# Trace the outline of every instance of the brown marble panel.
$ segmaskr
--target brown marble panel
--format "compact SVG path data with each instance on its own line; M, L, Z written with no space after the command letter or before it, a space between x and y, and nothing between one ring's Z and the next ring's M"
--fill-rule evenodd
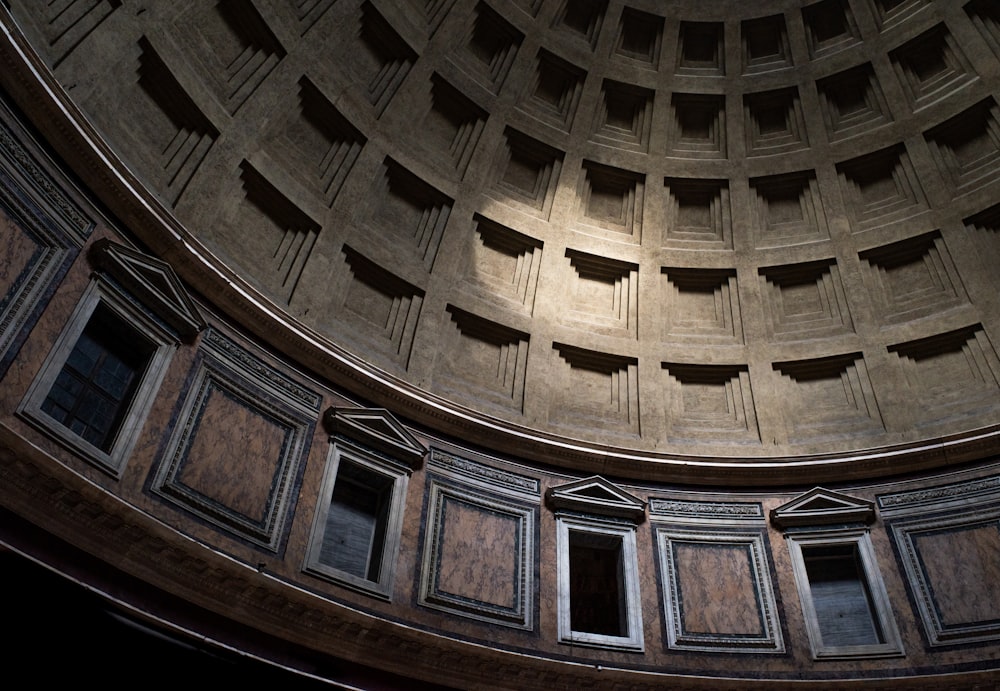
M914 541L943 624L948 626L1000 619L1000 530L995 523L951 531L928 534L915 537Z
M442 524L439 549L438 591L462 598L512 609L518 608L516 581L520 576L515 567L519 551L518 542L519 522L515 517L498 513L455 500L446 499L442 512Z
M17 223L0 210L0 234L4 238L4 242L0 244L0 296L3 296L3 302L10 297L9 292L18 287L16 284L21 273L30 262L33 254L38 248L37 244L21 229Z
M683 628L686 633L706 633L736 635L763 635L748 547L744 545L722 545L679 543L674 545L676 573L682 598Z
M185 459L178 469L177 482L254 521L265 519L276 468L281 461L284 441L288 431L257 411L215 387L208 393Z

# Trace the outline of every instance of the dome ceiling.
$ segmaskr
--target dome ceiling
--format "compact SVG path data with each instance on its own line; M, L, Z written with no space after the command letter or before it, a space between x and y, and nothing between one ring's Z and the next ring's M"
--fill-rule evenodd
M916 466L941 463L950 442L995 444L1000 405L1000 105L1000 7L989 1L901 0L726 2L499 0L223 2L71 3L75 13L17 5L13 13L55 80L52 86L76 129L78 174L103 188L111 210L195 288L282 351L370 404L387 405L417 423L503 451L622 475L716 479L743 473L771 479L790 473L883 472L896 455Z

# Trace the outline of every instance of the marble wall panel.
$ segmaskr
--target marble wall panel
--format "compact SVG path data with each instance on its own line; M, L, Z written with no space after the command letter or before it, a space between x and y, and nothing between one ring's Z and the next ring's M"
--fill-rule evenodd
M669 647L676 649L740 652L783 652L784 648L770 576L763 531L733 533L658 526L656 532L663 586L664 616Z
M879 501L910 589L910 595L923 627L926 640L932 647L1000 640L1000 507L996 504L1000 494L1000 478L995 476L974 481L881 496Z
M215 330L208 331L204 337L174 431L161 456L151 481L153 493L252 543L272 551L278 551L300 469L308 451L321 400L319 395L307 390Z
M452 614L519 629L533 630L535 626L535 573L538 512L537 491L533 493L535 503L525 503L530 495L519 491L525 484L512 485L508 480L509 473L497 473L480 464L446 455L436 454L431 467L446 474L430 474L427 493L427 517L418 601L421 605ZM450 476L466 476L461 481Z
M1000 538L1000 516L995 514L989 520L978 520L974 517L933 522L929 521L894 527L894 535L903 554L905 566L929 642L933 645L941 645L1000 639Z

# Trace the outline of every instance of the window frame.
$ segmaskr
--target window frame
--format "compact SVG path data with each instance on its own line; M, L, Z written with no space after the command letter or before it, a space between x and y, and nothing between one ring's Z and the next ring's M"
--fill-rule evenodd
M391 600L391 596L402 529L407 486L411 467L343 438L336 438L330 446L305 560L304 571L318 577L385 600ZM334 491L341 466L345 462L360 466L366 470L384 477L390 481L391 485L377 580L371 580L335 567L321 561L323 540L326 530Z
M114 478L120 478L142 431L147 416L173 356L179 345L178 339L136 304L115 284L99 274L95 274L56 340L18 407L17 414L44 433ZM99 306L103 306L126 327L135 331L137 336L148 341L153 349L141 373L134 393L121 417L108 451L97 447L45 412L42 407L57 379Z
M557 534L558 624L558 636L561 643L639 652L644 651L644 642L637 556L636 527L634 523L591 516L556 514ZM624 604L628 635L618 636L573 630L571 616L572 608L570 588L570 532L577 532L619 539L621 543L621 553Z
M789 548L795 580L801 603L812 654L815 659L852 659L903 656L903 650L900 635L896 625L888 595L877 561L869 530L865 528L845 528L787 533L785 537ZM824 643L819 618L814 605L811 582L808 575L804 548L840 547L849 546L856 550L862 571L859 575L864 579L863 585L867 588L873 622L881 634L882 641L876 644L840 645Z

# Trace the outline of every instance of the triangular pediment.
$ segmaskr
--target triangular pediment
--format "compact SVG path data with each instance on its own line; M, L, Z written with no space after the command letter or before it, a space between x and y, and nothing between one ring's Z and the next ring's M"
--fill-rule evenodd
M783 505L772 510L770 514L772 523L783 528L798 526L814 526L851 523L871 523L875 520L874 502L859 499L820 487L816 487Z
M546 493L547 502L555 509L598 515L626 518L640 522L645 517L645 502L618 487L600 476L594 476L551 488Z
M384 453L404 463L413 470L420 467L428 450L388 410L381 408L342 408L330 407L325 413L323 419L325 428L329 434L346 438Z
M205 320L172 268L163 261L128 247L112 242L105 238L95 242L88 255L95 266L106 273L176 331L182 338L191 339L205 327Z

